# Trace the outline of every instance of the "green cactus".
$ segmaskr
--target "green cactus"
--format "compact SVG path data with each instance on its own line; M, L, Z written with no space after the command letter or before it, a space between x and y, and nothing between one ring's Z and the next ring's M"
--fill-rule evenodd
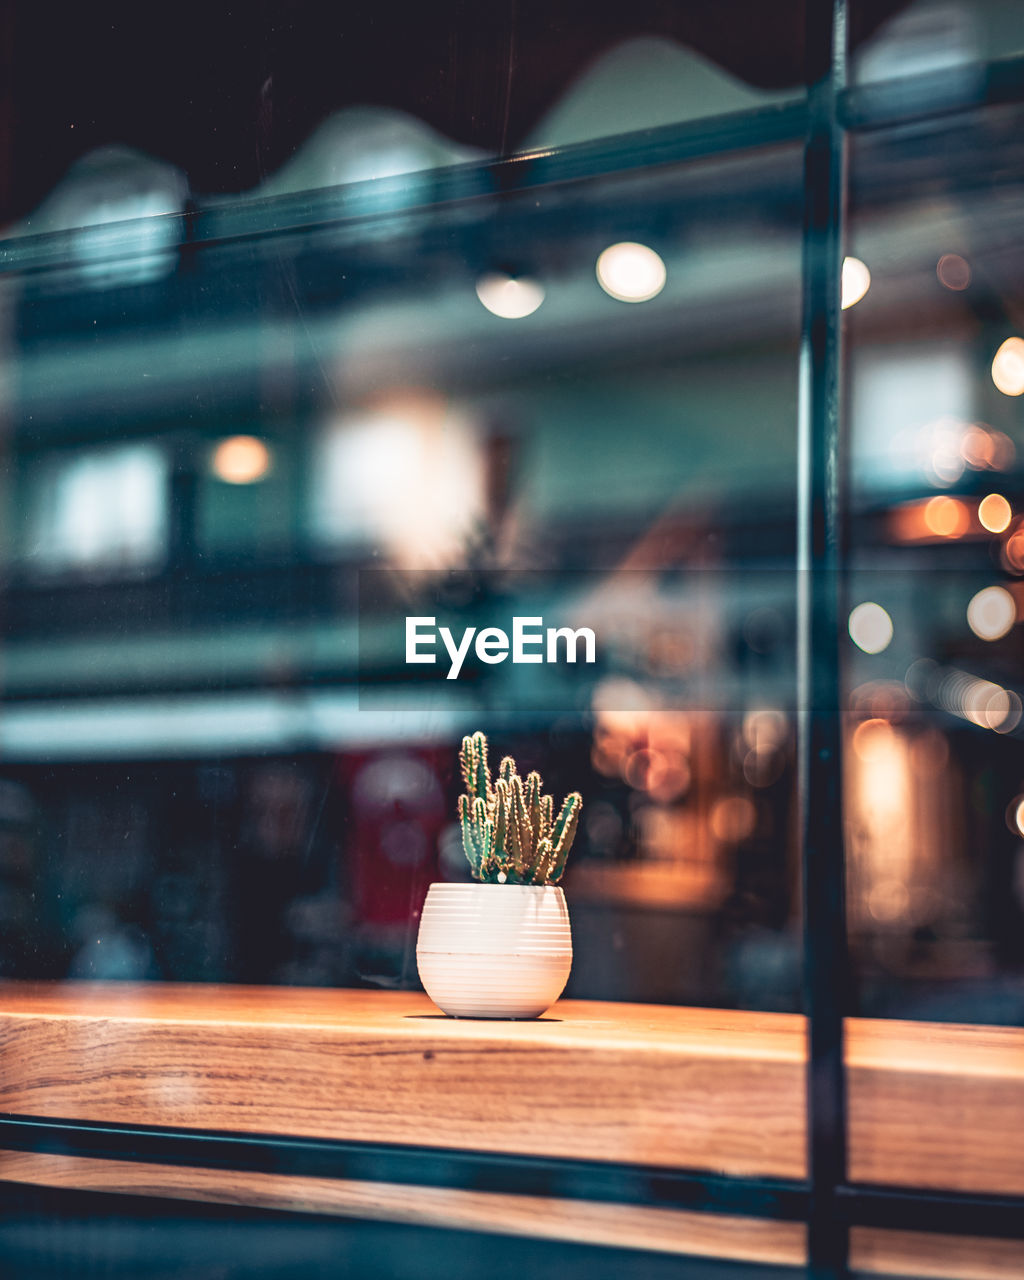
M555 819L553 797L543 794L540 774L532 771L523 782L511 757L501 759L497 780L492 783L487 757L487 739L481 731L464 738L459 755L462 777L467 791L459 797L458 812L464 848L474 878L489 883L530 884L556 884L562 876L577 829L582 802L579 792L571 792L565 799Z
M492 797L491 779L487 759L487 743L485 735L480 731L469 737L464 737L460 753L460 764L464 783L468 794L473 797L482 799L485 803L490 804Z

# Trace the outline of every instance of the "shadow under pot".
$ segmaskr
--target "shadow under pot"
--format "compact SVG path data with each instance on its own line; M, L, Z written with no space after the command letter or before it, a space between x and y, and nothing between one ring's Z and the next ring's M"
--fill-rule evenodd
M418 971L425 990L438 1007L455 1018L525 1019L539 1017L553 1005L565 988L572 964L572 944L567 906L562 889L552 885L508 885L485 883L431 884L421 915L417 946Z

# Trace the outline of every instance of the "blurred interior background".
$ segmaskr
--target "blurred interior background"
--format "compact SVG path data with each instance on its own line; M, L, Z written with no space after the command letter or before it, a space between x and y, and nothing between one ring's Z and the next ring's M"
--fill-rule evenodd
M633 5L612 19L570 4L389 3L359 9L181 7L162 24L128 6L68 7L58 43L42 8L9 7L0 95L2 538L0 765L0 974L17 976L414 987L416 917L429 881L467 875L454 818L458 737L478 727L556 790L581 789L585 815L567 880L576 951L570 996L787 1010L800 1008L800 907L794 831L796 434L803 200L802 5ZM1024 1015L1024 307L1024 114L1005 104L930 119L927 105L974 94L986 64L1024 52L1024 10L1011 3L855 3L852 81L918 94L921 121L860 131L851 141L850 236L843 276L849 457L844 780L856 1013L1014 1024ZM536 570L535 612L599 618L608 646L585 700L552 685L530 689L516 668L431 706L358 623L358 573L371 567L408 583L470 573L485 597L513 595ZM532 151L538 178L501 191L488 163L519 148ZM664 141L681 129L694 139L693 160L665 163ZM747 121L744 146L714 142L719 118Z

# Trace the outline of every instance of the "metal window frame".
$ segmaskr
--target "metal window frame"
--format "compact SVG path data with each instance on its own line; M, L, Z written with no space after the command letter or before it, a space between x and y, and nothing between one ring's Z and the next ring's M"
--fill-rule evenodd
M411 192L393 179L394 212L402 213L472 197L509 193L785 143L804 143L803 265L798 438L798 783L804 902L804 981L809 1043L807 1105L808 1181L746 1179L640 1165L488 1154L468 1151L65 1121L46 1117L0 1117L0 1148L49 1154L467 1189L667 1207L808 1223L808 1273L821 1280L838 1280L848 1274L849 1229L858 1226L1024 1239L1024 1197L950 1193L852 1183L847 1172L847 1107L842 1028L850 975L846 939L839 719L843 449L840 296L847 136L859 132L944 116L982 105L1024 101L1024 58L1003 59L951 84L945 76L919 75L889 84L847 87L845 52L848 0L807 0L807 101L586 144L564 150L527 153L486 164L441 171ZM380 183L288 198L269 208L187 212L180 217L179 244L192 246L300 230L328 221L378 217ZM59 233L0 244L0 271L46 271L66 255L66 235Z

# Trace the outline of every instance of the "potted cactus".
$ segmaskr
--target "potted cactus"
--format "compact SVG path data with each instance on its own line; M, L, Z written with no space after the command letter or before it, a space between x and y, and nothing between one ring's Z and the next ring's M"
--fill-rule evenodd
M568 794L556 816L551 795L543 795L541 777L533 771L523 781L511 756L503 759L493 782L488 763L486 737L480 732L463 739L459 762L466 790L457 803L463 843L475 883L431 884L421 917L416 954L420 976L427 993L444 1012L457 1017L521 1019L540 1016L558 999L568 979L572 958L571 934L564 895L557 883L563 873L579 820L581 798L578 792Z

